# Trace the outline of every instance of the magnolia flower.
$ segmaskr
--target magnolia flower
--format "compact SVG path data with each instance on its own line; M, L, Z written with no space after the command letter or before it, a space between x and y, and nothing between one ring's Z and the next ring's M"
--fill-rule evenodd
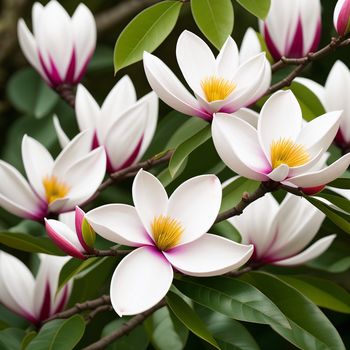
M9 212L21 217L40 221L49 213L59 213L73 210L75 206L83 203L92 196L104 178L106 163L105 153L102 147L90 152L91 142L91 131L86 131L79 134L66 146L54 161L52 157L45 147L34 139L25 135L22 141L22 157L29 184L25 179L12 165L0 160L0 205Z
M298 78L297 82L301 83L311 90L319 99L326 111L343 110L342 118L340 123L340 127L335 139L336 144L345 151L350 150L350 103L347 92L350 85L350 71L344 63L338 60L333 66L328 76L325 87L309 79L303 78Z
M69 259L68 257L60 257L43 254L39 254L40 262L40 267L35 278L25 264L15 257L0 250L0 303L4 304L7 308L31 322L38 325L43 321L55 314L61 312L65 307L70 295L72 283L65 284L58 292L58 284L60 271L64 265Z
M265 56L265 53L260 53L241 63L237 46L234 40L229 36L216 59L204 41L194 34L185 30L180 36L177 43L176 52L177 60L185 80L194 93L195 97L187 90L172 72L161 60L149 53L144 52L144 68L150 85L162 100L174 109L186 114L200 117L208 121L212 120L214 113L219 111L229 113L236 111L240 108L251 104L261 97L270 85L271 75L271 67Z
M173 269L192 276L212 276L226 273L243 265L252 255L253 247L240 244L212 234L206 233L215 221L220 208L222 191L220 183L217 177L213 175L204 175L195 177L187 181L177 188L169 199L164 188L157 178L147 172L140 170L134 180L132 191L135 207L122 204L110 204L95 209L86 214L86 218L98 234L112 242L137 247L134 251L125 257L117 267L112 277L110 294L113 307L120 316L140 313L150 308L161 300L165 296L171 285L173 278Z
M49 236L57 246L69 255L79 259L85 259L84 254L90 254L95 241L95 233L86 220L84 211L78 207L76 207L75 212L64 213L59 216L59 220L45 219L45 224L46 230Z
M237 228L241 235L243 244L254 244L254 249L253 260L258 263L286 266L302 264L319 256L330 246L336 235L330 235L318 240L305 250L303 250L316 235L324 219L325 215L316 208L305 199L300 197L288 194L280 205L278 203L271 194L268 194L249 205L240 216L233 217L227 220Z
M260 21L260 30L264 38L269 51L275 60L279 60L282 56L300 58L317 49L320 40L321 30L321 6L319 0L272 0L270 9L267 17L264 22Z
M307 123L303 123L301 110L297 100L291 91L279 91L272 95L264 105L259 116L257 129L236 116L220 113L216 114L212 127L213 140L218 153L227 166L240 175L254 180L263 181L271 180L295 187L307 188L309 193L316 191L342 174L350 164L350 154L343 156L331 165L324 168L315 170L315 166L319 164L322 157L332 142L339 128L341 112L337 111L327 113Z
M243 37L239 52L239 60L240 64L242 64L249 59L257 55L262 52L262 48L258 37L257 34L253 28L249 27L246 31Z
M158 112L158 98L153 91L137 101L135 89L131 80L127 75L119 81L107 96L101 108L87 90L81 85L78 86L76 98L76 111L78 126L81 131L89 129L94 130L94 134L93 147L103 145L107 155L107 168L109 172L113 172L129 166L139 161L144 154L152 140L156 128ZM54 120L55 129L61 145L65 146L69 140L60 125L57 116Z
M87 7L83 4L79 5L71 18L62 6L56 0L52 0L45 6L37 2L33 5L32 12L32 18L33 34L30 32L23 19L20 19L18 23L18 37L21 48L25 56L30 63L50 86L54 88L62 84L77 84L82 78L86 70L95 48L96 40L96 26L93 15Z
M350 30L350 1L348 0L338 0L338 1L335 7L333 19L335 29L339 35L346 35Z

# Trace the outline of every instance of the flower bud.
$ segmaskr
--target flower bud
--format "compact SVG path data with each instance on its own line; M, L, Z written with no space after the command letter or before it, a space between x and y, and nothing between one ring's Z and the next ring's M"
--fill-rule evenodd
M338 1L335 7L333 19L334 22L334 26L336 30L339 35L345 35L350 32L350 0L338 0Z

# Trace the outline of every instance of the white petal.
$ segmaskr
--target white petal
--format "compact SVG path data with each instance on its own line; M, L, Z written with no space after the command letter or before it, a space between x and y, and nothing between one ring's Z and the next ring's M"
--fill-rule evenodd
M181 224L184 230L181 239L180 244L183 244L191 242L197 239L208 231L213 224L219 212L221 203L222 193L221 184L218 178L214 175L202 175L191 178L180 185L173 193L169 199L167 215L178 220Z
M73 38L74 46L76 54L76 66L74 78L77 79L91 57L94 51L96 43L96 24L93 15L89 9L85 5L81 3L79 4L72 17L71 21L73 34Z
M217 70L217 74L227 80L232 80L235 71L239 65L239 55L237 45L235 41L229 36L225 42L218 55L216 59Z
M97 131L98 138L102 144L111 126L119 119L120 119L124 112L133 106L136 102L136 92L133 84L130 78L126 75L121 79L117 82L106 98L101 108L101 118L99 119Z
M35 219L41 219L45 214L43 206L44 204L39 197L35 195L28 183L20 173L12 166L0 160L0 205L6 210L20 217Z
M314 187L325 185L330 182L341 176L346 170L350 164L350 153L345 155L329 166L320 170L311 172L293 177L289 178L288 181L299 187L303 188Z
M144 226L149 233L151 233L151 223L155 217L166 214L167 207L168 201L168 197L166 192L163 186L157 178L150 173L145 171L141 169L136 176L133 183L132 191L133 201L137 212Z
M170 69L160 60L156 57L146 52L145 51L143 58L145 72L149 83L151 87L164 102L176 110L188 115L198 116L207 119L212 119L205 111L201 111L198 101L191 95Z
M24 134L22 141L22 156L23 162L28 179L30 183L34 189L41 198L45 199L45 190L43 184L43 180L51 175L52 168L54 163L53 159L51 155L45 147L40 143L34 139Z
M283 260L277 261L273 263L274 265L285 266L290 266L302 264L315 258L322 254L326 251L333 241L337 235L329 235L317 241L305 250L297 255L291 257Z
M151 240L147 233L146 233L142 223L134 207L122 204L109 204L93 209L86 214L86 218L88 221L99 235L106 239L116 243L131 246L138 246L150 244Z
M240 119L230 115L221 113L215 114L215 115L212 125L212 135L214 144L219 155L226 165L238 174L254 180L261 180L263 181L268 179L264 172L267 173L270 171L270 166L265 158L258 142L256 130L252 126Z
M167 293L171 285L173 278L173 271L171 266L162 254L153 248L149 247L143 247L137 249L124 258L117 267L112 277L110 292L112 305L114 309L120 317L124 315L132 315L141 313L156 305Z
M75 107L76 114L78 125L81 132L88 129L95 130L100 119L101 115L100 109L98 105L92 96L88 91L83 85L79 84L77 89Z
M70 140L62 128L58 118L55 114L53 117L53 122L55 131L60 145L62 149L67 146Z
M274 169L269 173L266 175L272 180L278 182L285 180L288 175L289 171L289 166L285 164L281 164L276 168Z
M210 234L206 234L192 242L172 249L164 253L164 254L171 264L178 270L188 275L197 276L214 276L224 274L240 267L248 261L252 254L254 249L253 245L245 245L234 242L225 238Z
M245 121L255 128L256 129L257 127L259 115L258 113L250 109L246 108L242 108L237 111L233 113L234 116L239 118Z
M279 91L273 94L267 101L262 108L258 123L258 135L259 141L266 155L267 159L270 159L270 148L273 141L276 141L282 138L290 139L295 141L302 127L302 113L298 102L293 93L289 91Z
M326 106L325 99L325 88L320 84L310 79L302 77L296 77L294 80L294 81L303 85L316 95L324 107Z
M250 27L246 30L246 31L241 44L240 49L239 56L240 64L241 64L262 51L260 42L256 33L255 30Z
M178 39L176 49L176 57L180 68L184 77L191 89L195 92L200 94L202 93L201 82L204 79L215 74L215 70L216 64L214 55L207 44L203 40L193 33L186 30L184 30Z

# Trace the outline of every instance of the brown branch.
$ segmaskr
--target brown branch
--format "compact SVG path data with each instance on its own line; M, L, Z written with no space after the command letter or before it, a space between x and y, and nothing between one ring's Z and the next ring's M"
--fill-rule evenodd
M75 92L74 87L75 86L67 84L63 84L56 87L55 90L61 97L62 99L68 103L68 105L75 109L75 100L76 96Z
M139 324L143 323L145 319L157 310L166 305L165 300L162 301L150 309L142 313L135 316L126 322L119 328L115 331L108 335L102 338L96 342L88 346L83 348L82 350L95 350L104 349L111 343L117 339L127 334L132 330L138 326Z
M113 249L104 250L100 250L94 249L94 250L91 254L87 254L83 255L87 258L96 257L117 256L124 256L130 253L131 251L132 250L127 250L115 249L111 248Z
M100 313L108 311L112 311L113 309L112 305L102 305L92 310L87 316L86 314L85 319L86 323L88 323L96 316Z

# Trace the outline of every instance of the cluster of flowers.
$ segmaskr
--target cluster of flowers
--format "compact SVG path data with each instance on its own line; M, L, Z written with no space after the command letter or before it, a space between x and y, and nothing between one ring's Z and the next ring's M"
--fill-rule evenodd
M157 123L158 97L177 111L212 122L212 136L217 151L224 163L238 175L263 182L272 181L301 189L308 194L316 193L344 172L350 164L350 154L346 154L330 165L326 166L327 150L333 141L345 150L350 147L350 105L345 96L350 80L350 72L344 64L337 62L329 75L325 88L310 80L298 80L314 91L328 112L308 123L303 120L299 103L291 91L279 91L269 98L259 114L247 108L265 94L271 82L271 66L254 31L248 28L239 52L234 40L229 36L216 58L204 41L191 32L184 31L177 41L176 56L182 73L194 96L189 92L175 75L160 59L149 53L144 53L144 67L148 81L154 91L138 100L131 80L126 76L115 85L100 108L86 88L78 84L76 98L76 115L80 133L70 141L55 115L54 123L62 151L55 160L39 142L27 136L22 140L22 157L28 181L12 166L0 160L0 206L19 217L45 222L48 235L66 253L81 260L94 251L95 232L109 241L137 248L122 260L114 272L111 283L111 298L114 309L120 316L137 314L153 306L165 296L172 282L174 271L194 276L211 276L226 273L240 267L250 259L260 263L286 266L304 263L323 253L336 237L331 235L318 240L305 250L320 228L324 215L302 198L288 194L280 205L270 194L252 203L241 216L229 219L242 235L242 244L208 233L219 213L223 186L215 175L204 175L191 178L178 187L169 198L163 186L155 176L141 169L134 179L132 190L134 206L122 204L108 204L85 213L79 208L94 195L107 172L112 173L136 163L142 158L153 137ZM64 84L75 85L80 82L95 48L96 28L92 13L81 4L71 18L56 0L52 0L45 7L37 3L33 6L33 35L21 19L18 25L19 42L27 59L49 85L55 89ZM7 253L0 252L0 301L15 312L37 324L65 307L71 288L70 282L56 294L59 271L68 259L42 255L40 268L35 280L24 264ZM281 56L301 57L316 49L320 38L320 0L273 0L268 18L259 25L271 54L277 61ZM338 1L334 16L335 26L341 36L349 30L349 0ZM52 214L60 214L59 220L47 219Z

